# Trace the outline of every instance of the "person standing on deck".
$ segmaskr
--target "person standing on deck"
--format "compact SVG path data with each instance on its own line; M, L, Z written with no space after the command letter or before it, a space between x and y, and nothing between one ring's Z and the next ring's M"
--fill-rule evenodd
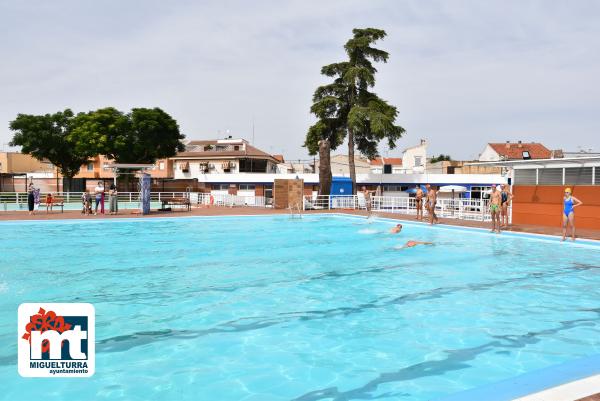
M492 187L490 195L490 202L489 209L491 214L492 222L492 228L491 232L495 232L500 233L500 219L502 199L501 193L497 189L495 183Z
M422 189L421 188L419 184L418 186L417 184L415 193L416 207L416 219L418 220L422 220L423 218L423 198L424 194Z
M35 190L33 182L31 182L28 187L28 196L27 194L28 208L29 214L32 215L34 214L35 198Z
M572 234L572 241L575 241L575 231L574 212L574 208L579 206L583 204L580 200L572 196L572 191L570 188L566 188L564 192L563 205L563 232L562 241L566 240L567 230L569 225L571 226Z
M503 228L508 227L509 223L508 213L508 209L512 201L513 195L509 190L507 184L503 184L501 187L501 226L499 227Z
M115 216L118 212L118 200L117 198L118 194L117 189L114 183L110 185L109 192L109 202L110 214Z
M367 211L369 218L371 214L372 205L371 192L372 191L368 191L364 185L361 192L363 193L363 194L365 201L365 207Z
M437 192L436 188L432 186L428 186L427 191L426 204L427 202L427 209L429 213L430 221L430 225L437 224L439 220L435 213L435 209L437 201Z
M39 188L35 188L33 192L34 196L34 211L38 211L41 200L40 198L41 198L40 190Z
M102 181L99 181L97 186L96 186L94 190L95 200L95 204L94 215L97 215L98 209L101 203L103 194L104 192L104 187Z

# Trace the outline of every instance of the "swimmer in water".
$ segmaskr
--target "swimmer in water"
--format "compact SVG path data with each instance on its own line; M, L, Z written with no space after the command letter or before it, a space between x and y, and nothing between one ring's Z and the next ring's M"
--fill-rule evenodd
M402 230L402 226L401 224L397 224L397 225L391 228L389 232L392 234L396 234L400 232Z
M406 242L406 244L401 249L414 247L418 245L434 245L434 243L430 242L416 241L410 240Z

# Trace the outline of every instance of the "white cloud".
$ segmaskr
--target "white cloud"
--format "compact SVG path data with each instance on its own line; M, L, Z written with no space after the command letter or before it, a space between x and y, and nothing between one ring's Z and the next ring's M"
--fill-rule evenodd
M391 53L390 63L379 67L377 92L400 108L400 122L408 131L399 147L415 143L421 136L429 139L433 153L449 153L456 157L475 157L486 141L516 139L543 141L556 148L573 148L577 145L597 146L600 91L597 73L600 62L600 29L595 25L600 9L596 2L483 2L359 1L149 2L86 2L61 0L50 3L0 3L0 88L0 144L10 139L7 124L18 113L44 113L70 107L77 111L112 105L124 109L137 106L160 106L175 117L189 138L207 138L229 129L232 134L250 138L253 118L255 122L257 146L293 158L304 157L303 136L312 120L308 111L313 90L325 80L318 74L321 66L344 57L342 46L354 27L373 26L386 29L389 37L379 45Z

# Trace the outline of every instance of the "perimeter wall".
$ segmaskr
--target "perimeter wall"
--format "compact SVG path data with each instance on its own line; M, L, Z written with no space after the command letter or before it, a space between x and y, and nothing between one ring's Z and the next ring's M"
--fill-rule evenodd
M512 220L513 224L527 224L558 227L562 224L563 192L566 186L548 185L515 185L512 190L514 195L513 202ZM592 186L577 185L571 187L573 191L573 196L582 201L583 205L575 208L575 226L579 228L600 229L600 186L596 185Z

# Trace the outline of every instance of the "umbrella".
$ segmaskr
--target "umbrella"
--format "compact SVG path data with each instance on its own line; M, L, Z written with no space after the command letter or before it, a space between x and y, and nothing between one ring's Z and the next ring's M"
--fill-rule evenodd
M440 187L439 192L446 193L462 193L467 191L467 188L463 186L453 185L448 185Z
M467 188L463 186L453 185L447 185L439 188L439 192L446 193L452 193L452 200L454 200L454 197L455 193L463 193L467 191Z
M412 187L405 191L405 192L411 194L415 194L416 192L416 188L414 187ZM425 186L424 185L420 185L421 188L424 193L428 192L427 191Z

